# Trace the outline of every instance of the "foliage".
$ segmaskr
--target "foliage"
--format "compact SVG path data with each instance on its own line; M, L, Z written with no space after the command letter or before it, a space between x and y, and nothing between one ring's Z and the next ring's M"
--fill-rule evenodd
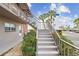
M76 23L77 28L79 28L79 18L78 18L74 20L75 25Z
M39 16L39 20L40 18L44 23L44 19L47 18L48 15L47 14L43 14Z
M67 26L66 25L66 30L70 30L71 29L70 26L71 25Z
M49 17L50 16L52 20L52 16L56 17L55 16L57 15L54 14L56 14L54 10L51 10L47 13L45 13L39 16L39 20L40 18L44 23L45 18Z
M34 56L36 51L36 32L33 30L29 30L31 31L26 34L28 35L24 35L22 45L22 52L24 56Z
M51 16L52 19L52 16L56 17L56 12L54 10L50 10L48 13L48 16Z
M47 13L45 13L39 16L39 19L43 21L43 24L45 28L45 24L44 23L46 18L50 16L49 20L52 22L52 16L56 17L55 16L55 11L53 10L51 10ZM54 18L53 19L54 21Z

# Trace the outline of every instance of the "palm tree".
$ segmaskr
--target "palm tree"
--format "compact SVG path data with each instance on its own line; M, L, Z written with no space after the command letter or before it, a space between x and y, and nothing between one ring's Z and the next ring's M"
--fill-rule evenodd
M48 14L46 13L41 15L40 14L39 19L40 19L44 22L43 23L45 29L45 23L44 25L45 19L46 17L47 19Z
M39 20L40 18L43 22L44 24L45 18L50 17L49 21L50 20L52 23L52 16L56 17L54 16L56 16L56 12L53 10L51 10L47 13L43 14L39 16ZM45 28L45 23L44 26ZM54 18L53 19L54 21Z
M52 22L52 18L53 19L53 21L56 19L53 18L52 17L52 16L55 17L56 17L56 12L53 10L51 10L48 12L48 16L51 18L49 20Z
M75 23L78 29L79 29L79 18L78 18L76 19L75 19L74 23Z

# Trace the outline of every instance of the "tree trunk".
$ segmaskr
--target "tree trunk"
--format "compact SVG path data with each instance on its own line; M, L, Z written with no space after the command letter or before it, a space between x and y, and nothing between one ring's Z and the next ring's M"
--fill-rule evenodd
M45 26L45 22L43 20L43 25L46 30Z

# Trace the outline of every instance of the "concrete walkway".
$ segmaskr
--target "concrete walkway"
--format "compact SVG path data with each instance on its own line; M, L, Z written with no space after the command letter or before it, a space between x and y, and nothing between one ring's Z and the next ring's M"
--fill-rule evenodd
M22 56L21 46L22 44L21 43L17 45L12 49L5 54L3 55L6 56Z
M7 32L5 35L3 34L0 35L0 55L4 54L5 53L10 49L15 47L15 46L21 42L22 42L23 38L22 40L22 37L18 36L18 34L14 33L10 35L9 36ZM0 31L0 33L1 33L1 32ZM7 36L6 37L6 35L7 35ZM4 37L3 38L3 36L4 36Z
M68 39L72 41L78 48L79 46L79 33L72 32L68 31L63 31L63 35Z

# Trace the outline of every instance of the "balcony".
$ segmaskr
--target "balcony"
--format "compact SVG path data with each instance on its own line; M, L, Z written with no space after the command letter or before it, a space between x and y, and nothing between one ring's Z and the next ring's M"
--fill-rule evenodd
M11 3L0 3L0 13L1 15L11 19L13 19L20 22L22 23L26 23L26 18L27 18L25 13L15 4ZM17 19L18 19L19 20L17 20Z

